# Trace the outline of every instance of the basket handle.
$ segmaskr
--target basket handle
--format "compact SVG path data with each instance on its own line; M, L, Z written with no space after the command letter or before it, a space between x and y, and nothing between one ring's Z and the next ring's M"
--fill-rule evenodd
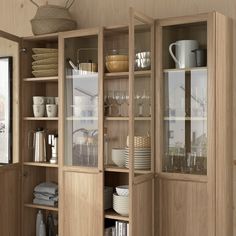
M68 0L66 1L65 8L69 10L71 7L74 4L75 0L72 0L72 2L71 2L70 5L69 2L70 2L70 0ZM69 4L69 5L68 4Z
M30 0L30 2L36 6L38 9L39 7L39 6L34 0Z

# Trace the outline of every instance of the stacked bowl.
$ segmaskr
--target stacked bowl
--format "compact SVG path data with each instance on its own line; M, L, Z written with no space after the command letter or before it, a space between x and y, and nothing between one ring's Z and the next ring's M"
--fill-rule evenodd
M135 66L136 70L149 70L151 67L151 55L150 51L145 51L137 53L136 52Z
M128 55L122 54L112 53L114 54L107 55L105 59L106 59L106 62L105 62L107 70L111 73L118 72L127 72L129 68L129 66Z
M58 74L58 49L52 48L34 48L32 49L33 53L32 57L34 61L32 63L32 74L36 77L40 77L57 76Z
M114 211L115 211L119 214L123 216L128 216L129 214L129 192L128 185L122 185L124 186L120 186L116 187L116 193L113 194L113 207Z

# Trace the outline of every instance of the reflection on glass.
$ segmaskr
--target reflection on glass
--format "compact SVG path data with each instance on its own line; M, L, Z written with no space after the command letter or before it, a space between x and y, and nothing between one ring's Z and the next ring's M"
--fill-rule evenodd
M184 71L170 72L165 73L165 115L164 119L165 125L165 153L163 159L163 171L168 172L174 172L194 174L206 174L207 152L207 69L200 69L198 70L194 70L189 73Z

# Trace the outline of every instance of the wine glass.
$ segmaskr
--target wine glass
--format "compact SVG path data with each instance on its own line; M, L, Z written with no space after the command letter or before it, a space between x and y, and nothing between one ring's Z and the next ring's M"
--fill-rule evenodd
M114 91L108 91L107 96L107 103L109 107L109 116L112 116L112 107L114 103Z
M125 95L124 91L115 91L114 94L115 99L117 104L118 104L119 111L118 112L118 116L122 116L121 111L121 107L122 105L125 101Z
M137 102L139 110L138 115L138 116L142 117L140 116L143 116L143 95L140 91L136 93L135 98Z
M129 95L127 91L125 91L124 94L124 101L127 106L127 117L129 113Z

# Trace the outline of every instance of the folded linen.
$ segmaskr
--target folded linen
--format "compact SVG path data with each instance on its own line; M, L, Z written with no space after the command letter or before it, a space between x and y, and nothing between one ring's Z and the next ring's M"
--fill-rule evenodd
M54 194L54 195L58 193L58 184L51 182L44 182L42 183L41 183L34 188L34 192L44 193L53 194Z
M33 200L33 204L41 205L52 206L52 207L57 206L58 202L53 200L45 200L34 198Z
M57 195L45 193L34 192L34 194L35 198L45 200L49 200L58 201L58 195L56 194Z

